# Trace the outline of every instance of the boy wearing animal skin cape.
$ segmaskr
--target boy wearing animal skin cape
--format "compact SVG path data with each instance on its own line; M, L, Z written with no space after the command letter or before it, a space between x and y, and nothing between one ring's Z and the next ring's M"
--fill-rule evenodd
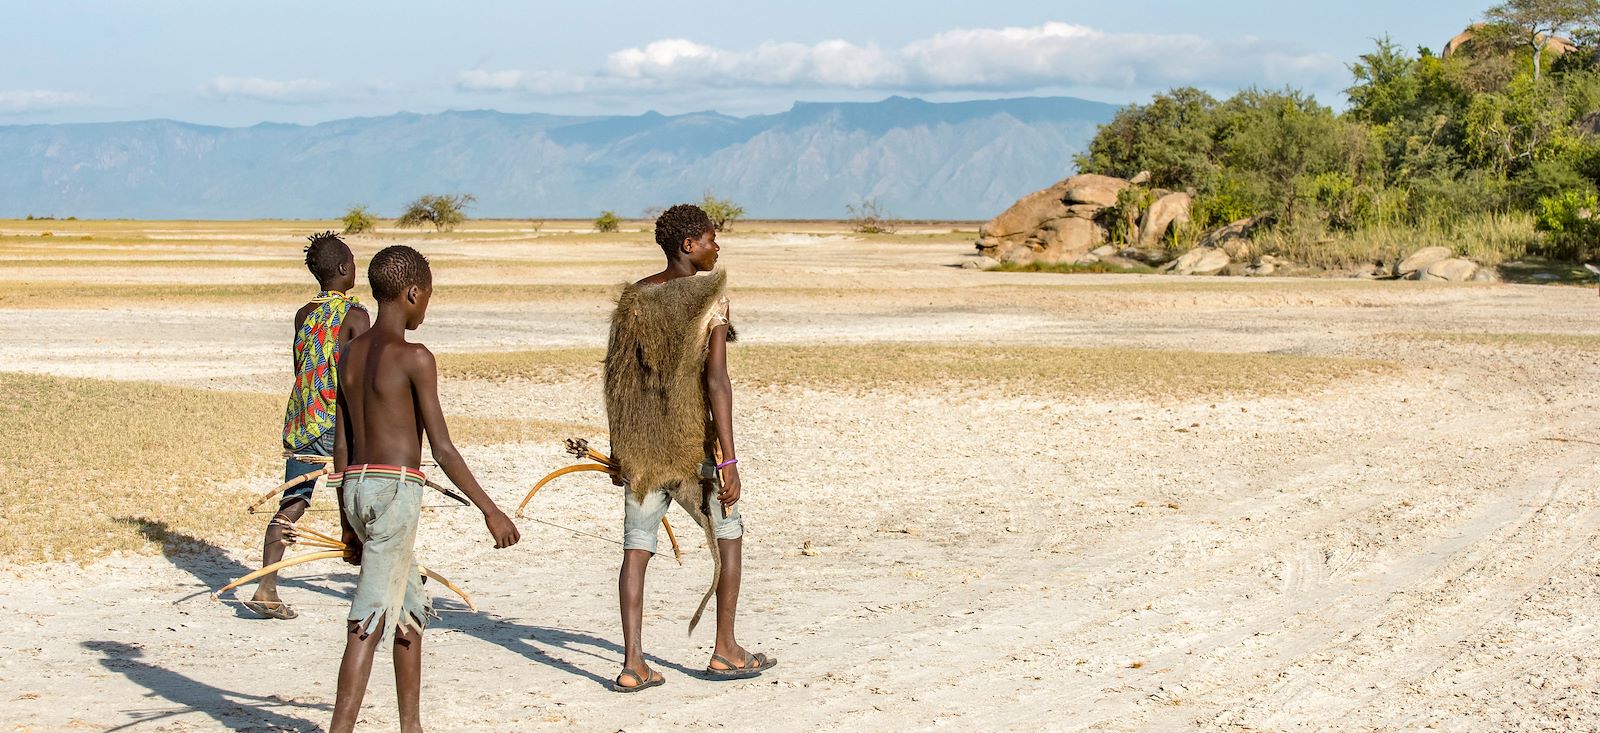
M663 676L645 664L641 641L643 592L647 564L657 549L657 527L671 503L677 503L703 528L713 557L713 580L689 623L692 632L712 595L717 597L715 647L705 673L710 679L740 679L756 676L776 665L777 659L745 650L735 639L734 627L741 576L742 520L737 509L741 485L732 427L732 390L726 366L726 343L734 339L725 289L725 273L712 271L718 258L715 227L701 208L686 204L670 207L656 221L655 238L667 258L665 269L624 288L613 314L605 364L605 394L613 457L619 467L612 481L624 488L624 554L619 577L619 599L625 646L624 668L613 682L614 691L630 693L664 684Z

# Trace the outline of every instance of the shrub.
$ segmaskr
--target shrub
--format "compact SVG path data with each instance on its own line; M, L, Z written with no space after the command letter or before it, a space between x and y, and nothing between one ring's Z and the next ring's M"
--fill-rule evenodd
M606 210L601 213L593 222L594 229L598 232L607 233L616 232L619 230L620 220L614 211Z
M342 218L344 226L343 233L348 234L357 234L369 231L376 227L376 219L369 211L365 205L357 205L349 208Z
M865 234L892 234L898 229L898 223L891 214L881 207L876 198L869 197L856 204L847 204L846 208L849 213L849 222L853 231Z
M459 195L423 195L408 205L396 224L402 228L420 227L424 223L432 223L437 231L451 229L465 221L464 210L477 200L473 194L461 194Z
M707 190L700 205L719 231L730 231L733 222L741 218L745 213L745 209L731 200L715 198L712 192Z

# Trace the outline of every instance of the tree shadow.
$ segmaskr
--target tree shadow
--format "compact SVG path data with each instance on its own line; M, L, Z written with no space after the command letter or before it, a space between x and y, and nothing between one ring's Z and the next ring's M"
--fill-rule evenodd
M479 613L475 614L451 614L436 621L430 628L453 629L519 654L532 661L566 673L585 678L608 688L612 682L609 672L621 669L624 653L622 645L580 631L524 624L506 618ZM594 672L556 655L551 651L562 651L590 658L606 667L607 675ZM646 654L647 662L651 665L674 670L687 676L704 677L702 671Z
M240 693L216 687L141 660L144 651L136 645L115 641L84 641L80 646L104 655L98 662L105 668L122 675L150 691L146 696L163 698L181 707L164 711L123 711L132 721L107 730L115 731L194 712L203 713L230 730L317 731L322 727L310 721L278 712L272 708L329 711L331 706Z
M163 556L175 566L194 577L207 588L184 598L189 598L206 593L256 569L232 559L219 547L209 542L185 533L171 529L165 522L136 517L117 517L117 521L132 527L148 540L161 546ZM350 596L347 591L297 579L280 576L279 587L308 591L346 602ZM357 576L349 572L327 574L327 581L335 583L354 583ZM258 619L258 615L232 603L236 617Z

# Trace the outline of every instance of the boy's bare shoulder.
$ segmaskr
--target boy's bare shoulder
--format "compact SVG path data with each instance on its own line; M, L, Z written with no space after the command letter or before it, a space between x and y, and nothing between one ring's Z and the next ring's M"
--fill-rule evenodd
M400 346L400 350L396 355L408 368L428 371L432 373L436 372L436 359L433 353L424 344L415 342L403 342Z

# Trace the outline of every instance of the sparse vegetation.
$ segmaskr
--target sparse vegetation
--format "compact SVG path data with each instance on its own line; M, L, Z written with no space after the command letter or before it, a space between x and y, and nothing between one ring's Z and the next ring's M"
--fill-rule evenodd
M898 229L898 223L888 211L881 206L875 197L869 197L856 204L847 204L848 221L853 232L865 234L892 234Z
M884 343L847 345L744 345L729 351L730 362L737 371L741 384L858 390L881 388L982 386L1038 394L1118 394L1130 397L1159 399L1179 395L1282 394L1363 374L1384 373L1394 368L1386 362L1331 357L1125 349L917 345ZM555 349L534 351L440 355L439 366L443 377L461 379L598 379L602 349Z
M455 195L423 195L408 205L396 223L399 228L415 228L427 224L432 224L436 231L448 231L465 221L465 210L477 200L471 193Z
M1486 264L1532 255L1574 260L1590 257L1600 245L1600 224L1587 201L1600 191L1600 140L1588 115L1600 110L1600 0L1509 0L1489 9L1469 40L1442 57L1425 47L1411 53L1384 37L1350 66L1349 108L1341 114L1299 91L1247 89L1223 101L1195 88L1178 88L1122 110L1101 129L1078 161L1081 171L1128 177L1148 170L1150 189L1196 190L1191 216L1196 227L1208 229L1248 217L1258 217L1257 250L1316 266L1343 268L1390 247L1464 242L1457 249ZM1115 238L1130 223L1114 211L1105 219ZM1557 34L1570 31L1575 41L1560 40L1561 54L1548 53ZM1463 240L1460 235L1488 232L1483 240ZM1538 231L1527 225L1538 215Z
M359 234L373 230L376 226L376 218L365 205L357 205L349 207L341 219L344 234Z
M706 191L700 205L716 227L718 231L731 231L733 223L744 216L745 208L730 200L716 198L711 191Z
M605 233L613 233L618 231L620 226L620 220L614 211L606 210L601 213L593 222L593 227L595 231Z
M1097 262L1082 264L1059 262L1052 263L1032 261L1025 263L1003 262L989 270L1000 272L1047 272L1054 273L1147 274L1155 272L1155 269L1146 265L1136 263L1132 266L1125 266L1102 262Z

